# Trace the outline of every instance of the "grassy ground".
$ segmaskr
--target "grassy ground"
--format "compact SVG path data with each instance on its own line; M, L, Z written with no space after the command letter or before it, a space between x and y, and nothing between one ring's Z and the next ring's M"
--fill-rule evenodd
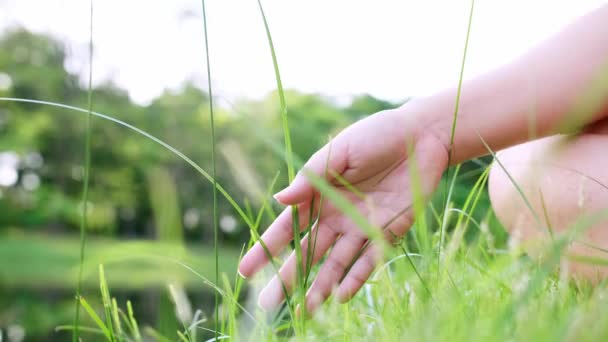
M485 192L488 173L486 169L466 195L462 205L453 208L448 184L457 177L458 169L447 174L444 206L438 211L433 208L428 213L418 213L418 225L411 229L409 236L422 232L432 233L431 244L418 245L415 239L405 238L392 258L378 270L365 287L349 304L341 305L330 301L312 319L295 313L295 308L303 304L307 276L298 271L295 291L278 313L262 313L253 304L242 308L237 301L243 283L238 279L234 288L227 286L220 292L223 300L221 316L216 318L214 336L234 340L279 340L292 338L298 340L371 340L396 341L405 339L462 341L479 340L605 340L608 336L608 318L606 314L606 290L603 284L595 287L571 280L566 268L560 270L564 248L590 224L584 220L569 233L548 242L540 259L532 260L523 255L521 246L497 243L495 221L489 220L491 212L482 223L471 218ZM260 1L258 1L274 66L285 137L285 149L279 152L285 159L291 180L294 168L302 165L292 156L288 119L278 62L267 19ZM472 0L467 33L463 53L458 95L463 76L474 5ZM313 181L323 196L328 196L338 207L330 186L323 179ZM195 325L180 332L180 338L185 341L196 341ZM343 213L354 219L359 214L345 202ZM452 133L457 127L459 97L457 98ZM258 241L257 226L251 226L252 242ZM303 263L299 243L294 243L296 257ZM295 241L299 241L300 233L294 224ZM421 215L430 216L429 220L421 220ZM304 233L311 233L309 226Z
M467 215L454 213L450 220L456 223L455 229L447 234L441 259L438 258L440 231L436 230L432 236L433 244L429 250L419 250L406 240L393 251L393 257L380 267L358 295L349 304L340 304L331 300L311 318L291 318L288 310L270 313L262 312L255 304L256 293L273 271L254 279L250 284L248 300L240 307L236 303L243 284L238 278L233 286L227 284L221 289L217 289L221 296L219 336L233 340L307 340L356 341L364 340L399 341L403 340L450 341L553 341L557 340L600 341L608 339L608 290L604 283L595 286L572 279L561 265L563 260L560 256L564 240L557 239L554 244L549 244L541 261L528 258L517 244L500 243L493 232L501 230L491 218L478 223L467 219ZM177 334L162 337L149 328L141 333L162 340L199 341L214 337L212 333L199 327L213 328L213 323L208 322L185 322L181 340ZM129 340L129 335L116 335L115 340ZM442 221L436 220L435 227L440 225Z
M106 265L110 286L123 289L133 289L158 286L165 287L168 281L178 281L190 287L200 287L200 279L174 261L178 260L200 271L203 276L212 278L215 270L213 248L197 246L193 248L178 244L162 243L155 241L121 241L113 239L92 239L87 246L88 257L84 263L83 277L84 285L88 288L97 288L99 284L98 275L98 264ZM5 234L0 237L0 280L4 286L24 288L73 288L77 276L79 259L79 240L72 238L61 238L29 234ZM234 271L240 251L235 248L221 248L220 253L221 269Z
M296 291L278 313L263 313L253 304L240 302L244 289L244 281L232 274L220 277L215 266L198 264L186 255L177 255L178 263L160 270L185 269L203 285L217 292L220 303L205 315L198 313L173 334L162 335L151 327L140 327L129 306L119 307L112 298L103 267L99 268L102 307L92 307L89 299L77 296L78 306L87 317L85 325L74 319L79 331L74 337L75 342L80 334L88 337L97 336L110 341L144 341L144 336L161 341L196 341L206 338L240 340L334 340L347 341L370 340L395 341L408 339L461 341L482 340L566 340L599 341L608 339L608 299L605 285L592 286L571 280L565 267L560 269L564 247L590 224L584 221L570 233L548 242L541 259L528 259L517 244L500 243L495 233L500 231L489 212L481 222L471 218L484 196L487 172L482 172L474 186L464 196L464 201L454 207L451 191L445 191L445 200L440 207L428 207L428 213L418 213L418 223L379 269L360 293L349 304L341 305L330 300L313 318L295 315L295 309L304 299L308 276L298 273ZM174 153L201 173L234 207L251 231L250 245L259 239L258 230L268 208L266 202L257 214L247 213L215 182L215 178L174 148L142 131L111 118L103 117L148 137ZM284 128L285 148L272 146L286 162L290 180L301 163L292 155L288 118L277 59L268 23L259 1L274 67ZM91 278L88 265L98 264L100 260L95 257L95 242L86 244L86 259L83 252L83 282ZM315 184L323 195L333 200L336 196L328 182L318 179ZM120 259L142 255L142 249L125 247ZM419 245L410 237L422 233L430 235L430 243ZM361 216L347 203L343 203L344 214L351 217ZM107 266L108 277L128 279L129 275L117 271L117 275ZM265 279L257 279L252 284L249 298L255 298L257 285ZM89 109L75 109L99 117L91 111L91 92L89 92ZM213 263L227 262L220 254L214 254ZM457 176L455 171L448 174L446 186ZM456 105L452 132L456 129L458 109ZM461 81L466 57L466 42L461 71ZM302 256L296 242L296 254L301 262ZM296 241L301 234L294 225ZM214 253L221 253L216 243ZM81 247L85 250L84 233ZM30 247L43 250L47 246ZM472 1L469 29L473 11ZM83 191L86 199L86 180ZM70 258L78 258L74 251ZM416 203L424 208L427 203ZM174 297L179 312L179 301ZM593 263L606 263L603 259Z
M507 251L500 254L490 250L482 242L462 247L458 255L442 272L447 272L436 279L437 270L431 258L420 258L416 261L421 275L428 283L428 292L404 259L395 262L393 271L378 274L377 281L369 285L352 303L342 306L334 304L327 307L310 323L306 338L327 338L331 340L367 340L374 339L386 341L410 340L445 341L502 341L506 340L529 341L554 341L559 340L600 341L608 339L608 305L607 291L604 286L593 288L588 285L568 282L567 277L560 278L559 273L546 273L542 266Z

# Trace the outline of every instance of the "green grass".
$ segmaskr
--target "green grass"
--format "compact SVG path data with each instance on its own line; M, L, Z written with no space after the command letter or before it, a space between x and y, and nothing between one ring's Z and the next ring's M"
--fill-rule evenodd
M178 263L184 263L197 270L207 279L213 279L215 267L213 246L191 246L174 243L164 243L156 241L126 241L96 238L87 240L87 258L83 266L83 287L89 289L98 287L97 271L98 265L102 263L106 265L108 281L111 287L130 289L157 287L165 287L168 281L179 280L189 288L199 288L209 291L213 290L202 285L200 278ZM79 270L79 239L28 234L3 234L0 238L0 276L3 286L19 288L51 288L68 289L73 288ZM219 250L220 268L228 270L235 270L239 255L239 249L224 247Z
M554 268L556 259L550 256L543 262L535 262L523 255L520 251L492 244L493 235L481 227L492 222L489 218L476 225L464 215L461 219L461 230L475 230L474 238L466 243L455 230L446 239L447 246L454 246L454 250L446 248L445 253L451 252L454 257L442 259L442 270L449 270L449 275L438 278L428 275L448 273L437 271L436 254L431 252L419 254L394 250L395 258L379 269L364 288L350 303L343 305L330 300L312 319L307 321L305 331L289 330L290 323L271 326L264 323L266 315L253 307L246 308L256 319L242 313L238 306L226 312L223 321L231 320L232 330L221 330L219 334L232 336L237 340L282 340L295 333L299 340L315 340L348 341L369 340L398 341L403 339L436 341L509 340L575 340L590 341L605 340L608 336L608 290L603 283L597 286L571 280L564 272ZM548 254L559 255L567 238L548 248ZM471 191L467 207L474 205L479 192ZM234 294L223 291L221 296L228 301L234 298ZM439 242L439 229L430 238ZM176 336L164 336L169 340L175 340ZM485 174L480 177L482 187Z
M291 216L294 241L293 247L297 262L296 272L295 287L293 291L295 298L294 302L283 283L282 287L285 294L288 309L294 323L294 328L301 331L304 327L305 322L301 317L305 317L305 308L306 278L303 274L307 272L299 265L306 265L303 260L302 250L300 242L302 237L310 233L312 229L312 223L307 226L302 234L300 226L298 208L297 206L292 206ZM263 22L268 43L271 55L279 99L280 113L282 124L285 148L284 156L287 169L288 179L290 183L294 180L295 175L294 166L294 157L292 148L287 106L276 52L268 22L262 4L261 0L257 0L258 5ZM300 315L295 315L295 308L299 306L304 309L304 314ZM309 216L309 222L313 222L312 210Z
M87 102L88 112L86 116L85 131L84 158L83 170L84 170L82 197L81 205L82 207L80 229L80 261L75 300L74 332L72 335L72 341L77 342L79 338L80 305L79 298L81 297L83 269L84 269L85 253L86 234L88 223L88 209L89 205L88 200L90 171L91 161L91 137L92 125L91 121L93 108L93 89L92 85L93 67L93 15L94 11L93 0L90 0L89 27L89 54L88 58L89 66L88 81Z
M207 19L205 1L203 0L201 2L203 21L205 53L206 59L207 81L208 87L207 89L209 97L209 112L211 131L211 143L212 147L211 151L213 186L212 196L213 208L213 215L212 219L214 242L215 276L215 284L220 284L219 252L218 239L219 233L218 224L218 198L216 170L216 140L214 114L213 95L211 76L211 68L209 50L209 45ZM218 294L216 291L215 298L215 314L214 327L215 333L214 338L218 340L219 318L219 307L220 303Z
M29 99L0 99L6 101L32 102L78 111L87 114L85 171L88 176L90 133L90 118L95 116L120 124L158 143L195 168L213 187L215 237L213 250L192 252L182 246L152 242L88 241L84 260L84 234L80 241L74 240L7 236L0 239L0 275L5 283L21 286L59 286L80 273L79 284L100 284L101 307L97 307L77 290L77 303L87 314L87 325L81 326L77 318L73 326L62 326L58 330L75 330L74 335L96 336L109 341L142 341L144 336L160 341L196 341L205 338L240 340L322 340L340 341L379 340L383 341L420 340L438 341L507 340L571 340L592 341L608 339L608 291L604 283L596 286L571 280L566 270L557 268L566 246L593 223L605 216L582 218L569 233L551 240L541 260L531 260L519 249L496 243L492 231L501 231L490 211L479 222L471 217L484 197L488 175L487 166L465 197L464 204L457 208L451 200L458 182L459 170L447 174L444 207L437 211L419 197L412 206L418 219L415 227L396 249L386 249L389 257L352 301L343 305L330 300L312 319L295 313L295 308L304 302L306 287L315 272L300 251L300 235L312 232L310 225L301 232L294 212L295 251L299 264L307 267L298 270L294 295L287 294L287 304L280 313L267 314L239 302L245 288L245 282L235 274L219 274L219 270L235 270L237 251L229 252L217 245L217 191L224 196L247 225L251 234L247 248L260 239L258 231L264 218L272 218L274 214L268 202L277 178L271 182L260 211L243 210L215 179L215 164L211 175L175 148L139 129L112 117L92 111L92 89L89 83L88 109ZM210 288L216 294L213 331L203 328L204 319L197 316L172 335L165 336L151 327L140 328L130 303L123 307L111 296L111 287L163 285L173 276L186 285ZM283 123L284 146L270 146L286 163L288 180L293 180L296 167L303 165L292 153L288 113L275 47L261 1L258 2L271 54L280 102L280 116ZM322 177L308 174L311 182L322 194L370 236L370 240L380 242L382 237L379 231ZM452 140L457 126L458 106L474 6L472 1L452 128ZM212 97L205 8L203 3L209 93ZM604 258L576 258L581 262L607 264ZM83 185L83 198L86 203L87 180ZM276 262L272 260L272 272L278 273ZM423 175L412 173L414 183ZM82 232L86 229L86 214L84 218ZM210 143L216 143L214 133Z

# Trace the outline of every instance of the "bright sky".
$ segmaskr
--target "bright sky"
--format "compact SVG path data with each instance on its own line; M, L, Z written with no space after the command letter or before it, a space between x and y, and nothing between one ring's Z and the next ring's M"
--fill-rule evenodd
M276 47L285 87L324 94L343 100L354 94L367 93L386 99L397 100L410 96L427 94L454 84L458 77L470 5L470 0L367 0L264 0L264 4ZM204 86L206 79L200 0L151 1L147 0L96 0L94 17L94 78L96 82L109 79L128 90L134 100L143 104L158 95L166 88L177 88L184 80L192 79ZM478 0L475 9L465 77L469 78L508 61L558 30L572 20L606 2L601 0L512 0L508 1ZM272 64L256 0L207 0L213 84L218 95L230 98L243 96L257 98L276 88ZM64 41L72 57L67 66L74 72L86 74L89 15L88 0L0 0L0 28L19 24L38 32L49 32Z

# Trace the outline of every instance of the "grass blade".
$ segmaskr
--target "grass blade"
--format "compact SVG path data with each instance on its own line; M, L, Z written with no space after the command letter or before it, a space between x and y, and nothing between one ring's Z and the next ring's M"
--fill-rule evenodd
M137 342L141 342L142 340L141 334L139 328L137 321L134 316L133 311L132 305L130 301L127 301L127 308L128 318L130 322L130 324L133 330L132 332L134 340Z
M286 102L279 68L275 50L268 22L260 0L258 0L258 4L263 21L267 38L272 58L280 104L280 112L282 120L283 129L286 153L285 156L288 173L289 182L291 182L295 176L292 147L288 119Z
M84 170L83 181L82 200L81 204L82 208L80 227L80 258L79 271L77 283L76 298L80 298L82 290L82 279L83 267L85 256L86 232L87 228L89 180L91 157L91 134L92 98L93 48L93 15L94 11L93 4L93 0L90 0L89 45L89 63L88 86L87 102L88 112L86 116L85 131L84 164L83 168ZM74 321L74 330L72 336L73 342L77 342L79 338L79 326L80 306L77 299L76 302Z
M89 304L84 297L79 297L79 302L95 323L103 333L107 340L109 341L113 341L112 336L108 328L103 321L97 314L95 311Z
M290 184L295 176L293 156L292 146L289 126L288 121L287 108L277 57L268 22L262 5L261 0L257 0L261 16L263 21L268 43L271 54L280 104L280 113L282 121L285 147L285 157L288 174L288 180ZM302 254L300 242L301 238L299 223L299 216L297 206L292 206L292 223L294 239L294 249L298 267L296 267L296 294L298 297L297 303L303 304L305 299L305 289L301 289L301 291L297 291L298 288L303 286L302 261ZM299 316L304 318L304 315Z
M111 337L111 340L114 341L114 335L115 337L113 325L112 304L110 297L109 289L107 283L105 276L104 271L103 265L99 264L99 273L100 289L106 322L106 325Z
M118 306L117 302L115 298L112 298L111 305L111 309L112 321L114 326L116 330L117 336L119 338L119 342L123 340L123 331L120 319Z
M214 243L215 265L215 283L219 285L219 264L218 241L218 234L219 236L218 226L217 186L216 161L216 141L214 117L213 94L211 80L211 69L209 51L207 17L206 13L205 0L201 0L203 20L204 32L204 38L208 87L210 120L211 132L211 143L212 147L211 151L212 167L213 189L213 223ZM218 336L219 320L219 294L215 291L215 339L217 340Z
M524 194L523 190L517 183L510 173L503 164L497 156L495 152L487 143L483 137L477 132L478 137L486 149L491 155L495 161L506 175L515 188L529 210L537 224L539 228L543 226L542 225L540 218L525 194Z
M179 150L160 139L147 132L114 117L105 114L92 111L91 114L96 117L113 122L135 132L160 145L187 163L211 183L213 183L214 178L194 161ZM0 101L5 101L31 103L61 108L83 113L90 113L87 109L59 103L47 101L20 98L0 97ZM222 186L218 181L216 184L217 189L231 205L248 226L253 226L253 223L245 212Z
M79 326L79 331L91 333L93 334L104 335L103 331L97 328L90 327L84 326ZM71 325L63 325L55 327L55 331L57 332L64 331L72 331L76 330L75 326Z
M160 342L171 342L171 340L164 336L160 333L151 327L147 326L149 327L145 327L144 330L149 336L153 338L153 340Z
M471 29L474 9L475 0L471 0L470 12L469 16L466 36L465 41L464 48L460 70L455 106L450 136L450 141L448 159L448 165L450 165L452 160L453 152L453 148L456 129L462 87L464 71L466 60L468 48Z
M450 166L452 163L454 142L460 102L461 93L467 54L474 10L474 0L471 0L471 3L465 40L458 82L453 118L450 135L450 142L448 148L448 169L446 173L446 188L449 187L450 171ZM451 189L447 188L446 195L444 202L444 210L446 210L443 215L445 223L445 217L449 214L447 213L451 193ZM443 241L444 228L444 224L442 224L440 233L441 237L440 240L438 260L440 260ZM457 176L459 168L458 168L454 175L454 179L452 182L453 185Z

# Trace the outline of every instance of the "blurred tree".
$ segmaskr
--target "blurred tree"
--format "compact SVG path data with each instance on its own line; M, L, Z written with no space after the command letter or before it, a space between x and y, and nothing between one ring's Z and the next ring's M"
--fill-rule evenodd
M148 139L114 123L93 117L89 229L99 235L179 241L212 241L212 185L181 159ZM29 230L77 235L81 212L82 166L85 116L81 113L35 104L0 101L0 233L6 233L9 245L8 232ZM261 205L261 199L278 171L280 175L275 191L287 184L287 175L283 155L284 142L277 92L272 92L260 100L240 100L226 107L216 107L216 136L219 149L217 171L219 182L250 215ZM211 170L211 144L207 94L192 83L186 83L180 89L166 91L147 106L134 104L126 92L109 81L93 88L93 108L142 129L178 149L206 170ZM82 80L65 69L68 56L58 39L13 28L0 34L0 97L16 97L57 102L87 108L87 90ZM356 96L348 106L340 106L324 96L288 90L286 94L290 129L294 151L300 161L304 161L348 124L363 117L397 105L368 95ZM229 203L220 197L219 205L221 241L240 245L249 238L248 231ZM47 271L49 264L72 263L77 257L68 258L57 252L54 259L43 252L51 252L50 247L24 249L25 243L13 243L14 249L2 248L8 253L23 252L32 258L45 259L39 268ZM464 201L474 177L458 182L453 199L456 203ZM482 169L477 164L469 163L462 167L463 173L475 173ZM172 307L169 297L163 295L161 306ZM167 329L174 330L176 321L167 318ZM487 208L489 201L484 197L479 208ZM107 251L114 247L115 240L109 240ZM78 251L71 243L70 254ZM20 279L11 279L15 285ZM66 248L55 244L56 249Z
M2 102L0 106L0 208L5 214L0 219L2 226L39 227L67 232L76 230L79 221L82 168L83 115L40 105ZM182 220L184 238L209 241L212 235L211 222L211 184L182 160L143 137L115 124L95 118L93 122L90 229L107 234L153 237L158 233L154 222L148 181L151 168L163 168L175 181L181 211L175 215ZM273 91L260 101L240 100L226 108L216 108L216 135L221 152L217 167L219 183L239 202L259 205L260 198L277 172L282 172L276 188L286 186L287 178L283 157L277 152L283 149L283 134L277 93ZM191 82L176 90L167 90L146 107L133 104L126 92L109 82L95 86L93 98L95 110L118 118L144 130L177 148L206 170L211 170L211 153L208 96ZM78 78L65 70L66 55L60 43L52 38L16 29L5 33L0 40L0 78L5 80L0 95L49 100L86 107L86 90ZM294 151L300 161L304 161L344 127L360 118L397 105L368 95L355 96L348 106L340 107L330 99L317 94L305 94L292 90L286 90L290 130ZM220 215L239 221L230 205L221 198L219 205ZM248 235L237 236L243 226L239 222L237 229L226 230L224 234L232 240L244 242ZM462 170L475 171L477 166L468 163Z
M346 113L355 118L361 118L359 117L370 115L383 110L390 109L397 107L397 105L393 103L376 98L370 95L365 94L357 96L352 100L351 104L344 109Z

